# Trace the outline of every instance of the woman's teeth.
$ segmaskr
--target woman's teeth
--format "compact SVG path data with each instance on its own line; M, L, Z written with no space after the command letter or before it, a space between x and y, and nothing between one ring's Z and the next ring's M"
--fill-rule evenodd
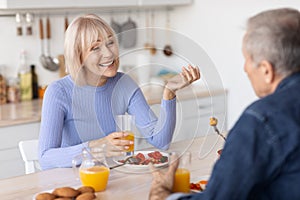
M98 64L102 67L107 67L111 65L114 61L112 61L108 63Z

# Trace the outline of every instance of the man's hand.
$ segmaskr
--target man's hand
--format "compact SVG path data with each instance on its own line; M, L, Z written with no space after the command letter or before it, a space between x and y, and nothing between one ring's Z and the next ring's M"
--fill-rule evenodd
M155 169L151 163L150 166L152 173L153 179L151 187L149 196L149 200L159 200L166 199L172 192L173 184L174 180L174 176L179 164L179 160L177 156L173 154L170 158L170 165L167 172L163 172L162 170Z

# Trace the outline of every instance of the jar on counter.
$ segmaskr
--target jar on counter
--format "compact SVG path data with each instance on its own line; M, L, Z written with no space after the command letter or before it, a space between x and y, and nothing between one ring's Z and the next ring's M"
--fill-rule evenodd
M6 81L4 76L0 73L0 105L5 104L7 100L6 97Z
M47 85L43 85L39 87L38 93L39 99L43 99L45 91L47 87Z
M10 78L8 79L7 96L7 102L10 103L16 103L21 101L20 91L19 80L18 78Z

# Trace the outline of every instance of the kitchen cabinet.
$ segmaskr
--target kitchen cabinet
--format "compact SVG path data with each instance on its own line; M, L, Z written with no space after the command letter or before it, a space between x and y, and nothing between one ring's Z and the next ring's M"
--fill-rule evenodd
M0 8L11 9L44 9L59 8L63 9L70 8L104 8L108 7L113 8L113 7L148 6L164 6L168 5L172 6L179 5L184 5L192 3L192 0L150 0L152 1L146 0L109 0L111 1L103 0L96 0L98 1L90 0L62 0L64 1L58 0L44 0L42 1L38 0L34 0L26 1L26 3L22 0L0 0Z
M7 178L12 176L16 176L25 174L25 168L24 163L21 157L18 146L19 141L23 140L27 140L34 139L38 138L40 123L36 122L34 123L29 123L16 125L12 126L2 127L0 129L0 139L1 143L0 148L0 178Z
M218 120L218 126L220 129L220 131L226 131L226 95L217 95L215 96L196 99L185 100L178 104L177 109L177 118L176 129L173 137L173 141L178 141L188 139L192 139L195 137L202 136L213 133L213 129L210 127L209 122L210 117L216 117Z
M226 118L227 103L226 92L217 92L215 93L211 93L211 96L207 96L197 97L187 99L183 98L183 100L177 100L177 107L176 126L172 142L174 142L188 139L192 139L199 136L203 136L207 134L215 134L213 128L209 126L209 121L210 117L216 117L218 120L218 125L217 125L221 132L228 130L226 124L227 123ZM139 149L151 146L139 135L140 139L136 139L136 148ZM151 107L156 114L159 115L160 105L156 104L151 106Z
M111 1L103 0L96 0L98 1L90 0L62 0L44 0L42 1L38 0L34 0L26 1L26 3L22 0L0 0L0 15L14 14L17 12L45 13L59 13L63 14L81 11L89 11L93 10L104 11L120 10L137 9L147 9L151 8L151 9L167 7L181 6L188 5L192 4L193 0L138 0L109 0Z

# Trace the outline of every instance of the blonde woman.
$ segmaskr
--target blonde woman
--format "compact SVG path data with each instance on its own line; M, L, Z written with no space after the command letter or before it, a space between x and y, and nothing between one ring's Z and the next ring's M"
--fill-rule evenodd
M119 63L119 51L115 33L107 23L96 15L91 14L76 18L69 26L65 34L65 61L67 70L70 74L50 84L46 90L43 102L40 133L39 138L39 159L42 169L46 169L58 167L71 167L73 157L81 153L83 147L95 147L105 144L109 155L119 155L127 149L132 142L122 139L127 133L116 131L114 116L127 113L134 115L136 119L136 125L148 142L159 149L167 149L172 139L176 118L176 91L192 83L200 78L199 68L190 66L183 68L181 73L170 80L165 87L161 104L161 110L159 118L154 114L148 105L141 91L135 82L127 75L118 71Z

